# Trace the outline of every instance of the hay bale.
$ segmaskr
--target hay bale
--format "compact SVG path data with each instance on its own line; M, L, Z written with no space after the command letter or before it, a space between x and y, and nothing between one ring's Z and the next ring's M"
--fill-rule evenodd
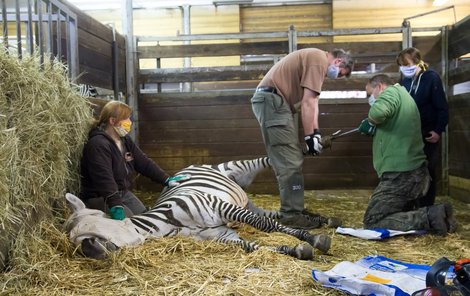
M0 267L4 266L11 240L17 238L17 233L26 233L41 220L51 217L54 206L63 205L63 197L66 190L76 191L78 187L78 164L82 148L87 136L88 128L92 118L92 111L87 101L82 98L72 88L64 65L57 61L47 61L41 66L37 56L26 56L19 60L2 50L0 54L0 137L7 137L2 143L2 164L7 164L0 172L2 184L0 188L0 222L1 228L0 237L4 238L0 244Z

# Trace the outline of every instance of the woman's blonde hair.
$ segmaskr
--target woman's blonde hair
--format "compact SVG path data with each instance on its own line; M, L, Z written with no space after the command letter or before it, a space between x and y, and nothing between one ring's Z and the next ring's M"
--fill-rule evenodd
M422 59L421 53L418 49L413 47L409 47L401 51L398 55L396 61L399 66L403 66L407 64L407 60L406 59L408 58L416 65L420 67L423 71L427 70L428 66Z
M113 100L107 103L102 109L99 118L94 126L95 127L97 126L103 128L109 123L109 119L113 117L118 121L124 120L130 117L132 113L132 108L126 104L122 102Z

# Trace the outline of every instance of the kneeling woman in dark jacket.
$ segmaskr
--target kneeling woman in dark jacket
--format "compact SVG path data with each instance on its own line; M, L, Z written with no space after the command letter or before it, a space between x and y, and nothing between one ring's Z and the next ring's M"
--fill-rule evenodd
M171 177L141 151L128 135L132 123L130 119L133 110L127 105L118 101L110 101L102 109L99 120L94 125L89 134L89 138L84 148L81 163L81 198L89 208L98 209L108 213L112 219L122 220L127 216L143 213L146 209L142 202L129 190L131 184L130 177L133 172L137 172L149 178L155 182L172 187L178 185L178 181L189 180L189 176L180 176Z

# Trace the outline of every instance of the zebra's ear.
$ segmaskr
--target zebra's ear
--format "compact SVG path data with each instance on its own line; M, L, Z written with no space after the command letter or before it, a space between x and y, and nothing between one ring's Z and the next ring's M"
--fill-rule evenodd
M85 208L87 208L86 207L82 200L70 193L66 193L65 198L66 196L67 205L72 212L76 212Z

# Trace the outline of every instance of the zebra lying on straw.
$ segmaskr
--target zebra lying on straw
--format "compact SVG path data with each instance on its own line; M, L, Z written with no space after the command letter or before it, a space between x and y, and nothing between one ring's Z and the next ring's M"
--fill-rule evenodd
M209 165L194 165L186 168L176 174L190 174L192 178L171 189L165 188L155 206L147 212L127 218L121 221L109 219L102 211L86 208L81 200L70 193L66 194L67 204L73 212L66 222L65 227L70 239L76 246L80 245L81 251L85 256L100 259L106 257L107 251L113 251L121 247L137 245L143 243L148 236L161 237L173 236L177 234L193 237L197 239L211 240L238 245L248 252L261 248L256 243L243 240L234 229L228 227L227 223L238 222L244 223L266 232L281 232L295 237L307 243L291 247L285 245L274 247L266 247L276 252L289 255L299 259L310 259L314 256L312 246L323 252L328 252L331 242L329 236L323 234L313 235L304 230L292 229L280 224L273 219L278 217L276 212L267 211L257 208L248 198L243 189L250 185L257 173L270 165L267 157L252 160L238 161L232 161L213 166Z

